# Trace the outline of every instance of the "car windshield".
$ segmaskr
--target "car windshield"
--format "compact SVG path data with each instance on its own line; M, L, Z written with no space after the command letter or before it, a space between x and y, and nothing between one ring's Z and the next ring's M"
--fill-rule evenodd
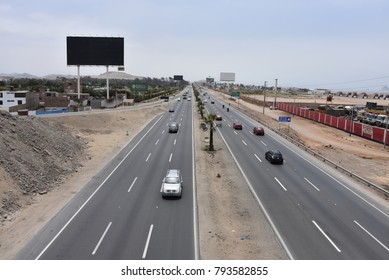
M179 183L179 178L177 177L166 177L165 179L165 183L175 184Z

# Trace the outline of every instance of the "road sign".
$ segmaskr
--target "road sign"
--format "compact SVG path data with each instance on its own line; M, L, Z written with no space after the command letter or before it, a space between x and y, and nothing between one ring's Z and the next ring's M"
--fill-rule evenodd
M137 83L133 83L131 87L133 88L131 89L135 89L133 90L139 92L143 92L147 91L148 87L148 85L144 83L140 83L136 82Z
M232 94L229 96L234 97L240 98L240 93L236 92L232 92L234 93L230 93Z
M289 116L279 116L279 123L290 123L291 121L291 117Z

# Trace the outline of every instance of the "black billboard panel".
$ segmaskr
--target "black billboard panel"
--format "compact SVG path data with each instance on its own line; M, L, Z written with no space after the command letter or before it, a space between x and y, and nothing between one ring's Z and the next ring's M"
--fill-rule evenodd
M183 75L174 75L174 80L183 80Z
M67 65L92 65L115 66L124 66L124 38L120 37L67 37Z

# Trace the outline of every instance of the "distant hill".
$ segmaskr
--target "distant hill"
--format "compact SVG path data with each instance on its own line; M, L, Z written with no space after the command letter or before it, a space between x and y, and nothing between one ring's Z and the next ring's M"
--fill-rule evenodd
M384 86L378 91L382 92L389 93L389 87L388 86Z
M8 79L12 78L23 79L23 78L30 79L39 79L40 77L26 73L12 73L10 74L0 74L0 77L4 78L8 78Z
M107 72L106 72L96 76L92 76L95 78L101 79L105 79L107 78L107 74L108 72L108 78L111 79L121 79L128 80L143 79L144 77L132 75L124 72L110 71L109 71Z

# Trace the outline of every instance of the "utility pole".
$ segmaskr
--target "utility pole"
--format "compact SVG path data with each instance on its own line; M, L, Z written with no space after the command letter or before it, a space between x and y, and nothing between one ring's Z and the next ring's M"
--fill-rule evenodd
M265 114L266 100L266 93L267 81L265 81L264 84L264 89L263 94L264 94L263 109L263 114Z
M352 106L352 107L351 122L349 136L351 136L353 131L353 123L354 113L353 115L354 111L354 106Z
M387 111L386 123L386 127L384 133L384 148L386 148L386 144L388 135L389 119L389 108Z
M278 79L275 79L275 95L273 103L273 108L274 110L276 105L277 91L277 83Z

